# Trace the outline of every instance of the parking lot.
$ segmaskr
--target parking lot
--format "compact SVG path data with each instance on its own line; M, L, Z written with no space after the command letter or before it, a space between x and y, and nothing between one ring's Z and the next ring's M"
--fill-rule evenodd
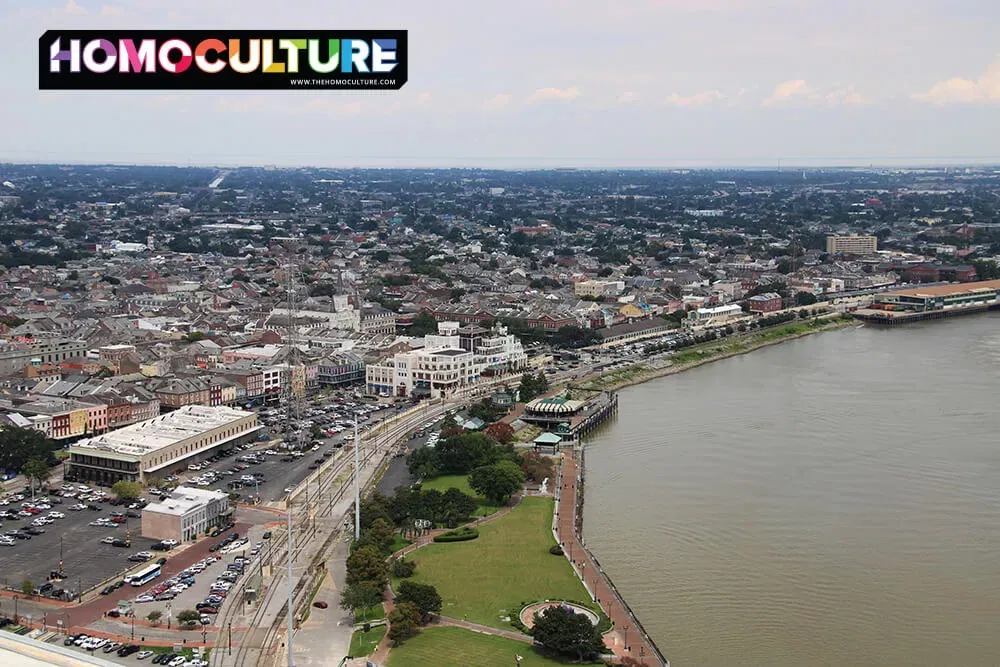
M45 533L25 539L16 539L11 547L0 545L0 568L5 586L19 590L26 579L38 587L47 582L50 572L59 570L60 551L66 580L54 584L54 588L62 588L74 596L121 572L142 564L128 561L128 557L142 550L147 550L158 541L140 537L140 519L131 518L115 527L91 526L90 522L98 518L110 518L110 511L124 511L123 507L115 507L106 502L94 501L94 505L101 509L73 511L68 508L77 503L75 499L63 498L61 504L53 504L51 510L43 510L38 516L45 516L51 511L63 513L65 518L57 519L43 528ZM32 518L3 519L2 532L24 528L32 523ZM101 539L109 537L125 538L127 534L131 536L131 546L126 548L102 543ZM19 509L20 502L14 501L1 509L10 511Z
M164 625L169 614L175 616L183 610L196 610L198 604L206 601L212 593L219 594L211 588L239 557L247 559L242 574L233 578L230 590L220 597L224 599L229 595L239 595L247 588L259 590L262 572L261 567L268 557L271 541L262 537L266 530L260 526L255 526L228 547L211 553L186 571L169 578L160 577L141 587L134 587L134 593L130 597L136 618L146 618L152 611L160 611ZM147 599L153 591L161 588L170 580L187 581L185 590L178 590L172 599ZM214 626L218 610L222 605L221 600L214 610L202 610L206 626Z
M260 412L262 423L271 427L274 437L296 442L300 436L309 448L299 455L293 455L277 441L258 442L251 448L233 453L214 462L207 462L200 470L186 470L176 477L186 484L223 491L235 491L245 500L257 496L262 503L282 499L286 494L285 489L296 486L322 463L321 457L328 459L337 455L345 444L350 444L354 438L351 424L355 414L360 413L361 426L364 431L409 406L391 406L353 401L348 404L337 403L333 397L321 396L308 403L303 410L303 434L287 433L285 411L279 407L265 409ZM216 474L206 484L199 484L197 479L211 472ZM244 480L244 476L257 476L262 479L256 483ZM311 430L314 425L323 431L315 438ZM338 430L332 436L326 430ZM230 486L234 482L239 486L235 489Z

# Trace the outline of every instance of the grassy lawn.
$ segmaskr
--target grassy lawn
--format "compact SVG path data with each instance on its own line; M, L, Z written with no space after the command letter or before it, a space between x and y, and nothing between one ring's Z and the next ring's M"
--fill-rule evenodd
M351 639L349 652L350 656L355 657L368 656L374 651L385 634L386 630L386 626L377 626L366 632L358 630L354 632Z
M402 549L412 543L411 541L405 538L399 533L395 533L393 542L391 546L391 551L394 553Z
M549 498L527 497L508 515L479 527L480 537L472 541L429 545L413 553L411 558L418 563L413 581L435 585L443 600L442 615L509 630L511 625L500 617L518 613L523 604L545 599L566 600L584 603L589 601L589 595L564 557L552 555L548 550L555 542L551 530L554 502Z
M479 507L473 515L479 517L495 513L499 508L489 505L485 499L479 495L469 487L468 476L464 475L446 475L423 481L421 489L428 490L436 489L444 493L450 488L455 488L468 495L475 497Z
M388 659L388 667L424 667L431 665L438 667L511 667L515 664L515 656L523 656L521 667L545 667L564 663L542 656L527 644L505 638L490 636L450 627L439 627L423 630L416 636L407 640L399 646L391 650Z
M362 609L358 608L354 610L355 623L360 623L369 622L385 618L384 607L380 604L367 608L367 614L365 615Z
M475 497L477 494L470 488L467 475L444 475L432 479L424 480L421 487L425 490L437 489L443 493L450 488L456 488L464 493Z

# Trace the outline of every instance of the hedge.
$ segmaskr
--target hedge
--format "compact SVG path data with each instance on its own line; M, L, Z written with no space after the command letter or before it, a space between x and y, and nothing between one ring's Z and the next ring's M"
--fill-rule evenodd
M453 530L437 536L433 538L433 542L454 542L465 541L475 539L479 536L479 532L477 528L472 528L467 527L456 530Z

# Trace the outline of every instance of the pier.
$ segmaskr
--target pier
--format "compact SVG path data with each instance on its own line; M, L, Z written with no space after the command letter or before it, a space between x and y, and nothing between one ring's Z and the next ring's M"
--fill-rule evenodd
M870 307L851 312L855 318L867 323L894 326L921 321L940 319L983 312L1000 308L1000 280L954 284L933 285L876 294Z

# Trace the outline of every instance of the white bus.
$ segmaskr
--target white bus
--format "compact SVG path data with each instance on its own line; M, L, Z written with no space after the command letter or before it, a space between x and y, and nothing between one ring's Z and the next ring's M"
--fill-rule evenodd
M125 582L137 587L142 586L161 575L161 565L157 564L149 566L138 572L132 575L125 577Z

